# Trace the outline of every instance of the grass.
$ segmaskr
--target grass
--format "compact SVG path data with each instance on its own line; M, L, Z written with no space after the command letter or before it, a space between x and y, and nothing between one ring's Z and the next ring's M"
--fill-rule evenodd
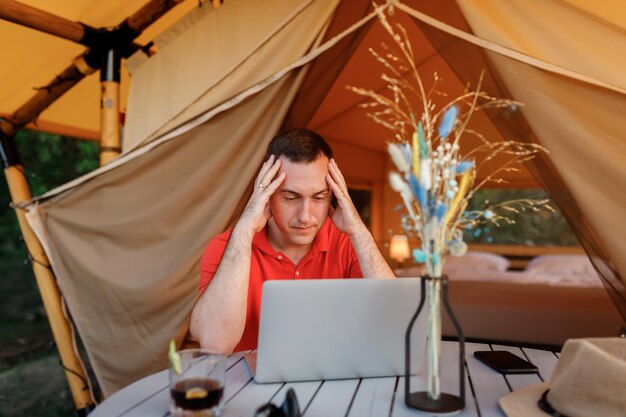
M15 260L0 262L0 417L18 416L47 417L75 416L73 401L52 337L50 329L30 265L19 260L27 258L24 253Z
M53 351L41 357L22 360L9 367L0 373L0 417L16 416L51 417L71 416L75 414L74 406L64 373L57 353Z

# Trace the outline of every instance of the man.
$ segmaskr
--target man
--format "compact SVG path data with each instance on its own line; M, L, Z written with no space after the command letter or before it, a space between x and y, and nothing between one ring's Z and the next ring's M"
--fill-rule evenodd
M322 137L307 129L295 129L276 136L269 144L265 160L255 181L253 193L241 216L233 228L214 238L207 247L202 259L200 288L201 296L193 310L190 328L192 336L199 341L202 347L213 351L225 353L256 348L258 333L262 283L268 279L395 277L379 251L373 238L361 220L348 194L347 185L333 157L331 148ZM337 209L330 207L333 194L337 200Z

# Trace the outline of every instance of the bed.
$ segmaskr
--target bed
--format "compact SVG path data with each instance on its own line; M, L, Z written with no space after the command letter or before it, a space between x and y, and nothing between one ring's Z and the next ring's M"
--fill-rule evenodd
M447 257L444 273L448 274L450 302L467 338L494 341L555 346L561 346L567 338L617 336L623 321L604 288L597 274L586 255L543 255L533 258L523 271L509 270L509 261L503 256L486 252L468 252L465 256L457 258ZM398 277L419 276L422 269L416 266L395 270ZM448 317L444 313L443 322L443 335L454 336L454 329Z

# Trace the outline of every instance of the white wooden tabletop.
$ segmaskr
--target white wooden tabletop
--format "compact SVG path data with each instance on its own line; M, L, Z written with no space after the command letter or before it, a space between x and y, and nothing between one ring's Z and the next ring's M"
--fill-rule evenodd
M254 382L241 353L237 353L228 358L223 417L253 417L255 410L263 404L271 401L279 406L284 400L286 392L290 387L295 390L304 417L326 417L339 416L356 417L379 416L400 417L404 416L415 417L423 414L408 408L404 403L404 377L370 378L346 380L332 380L292 383L258 384ZM533 349L473 343L466 343L466 407L457 416L486 417L504 417L498 405L499 398L515 389L549 380L558 358L554 352ZM116 393L102 403L91 413L90 417L110 417L114 416L135 417L167 417L170 398L167 370L142 379ZM475 359L473 354L476 350L508 350L521 357L525 357L537 366L540 374L512 375L503 376ZM458 342L443 342L441 386L442 391L458 395ZM411 392L425 390L425 377L415 376L411 383Z

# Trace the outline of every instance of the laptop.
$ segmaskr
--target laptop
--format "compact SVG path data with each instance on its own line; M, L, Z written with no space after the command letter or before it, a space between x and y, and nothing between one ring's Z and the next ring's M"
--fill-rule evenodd
M266 281L263 286L258 345L257 352L246 356L246 360L256 382L262 383L393 376L405 375L405 336L407 327L418 306L420 298L421 285L419 277L396 279L330 279L278 280ZM411 342L412 350L411 363L412 373L416 373L420 366L426 344L428 310L423 310L414 325Z

